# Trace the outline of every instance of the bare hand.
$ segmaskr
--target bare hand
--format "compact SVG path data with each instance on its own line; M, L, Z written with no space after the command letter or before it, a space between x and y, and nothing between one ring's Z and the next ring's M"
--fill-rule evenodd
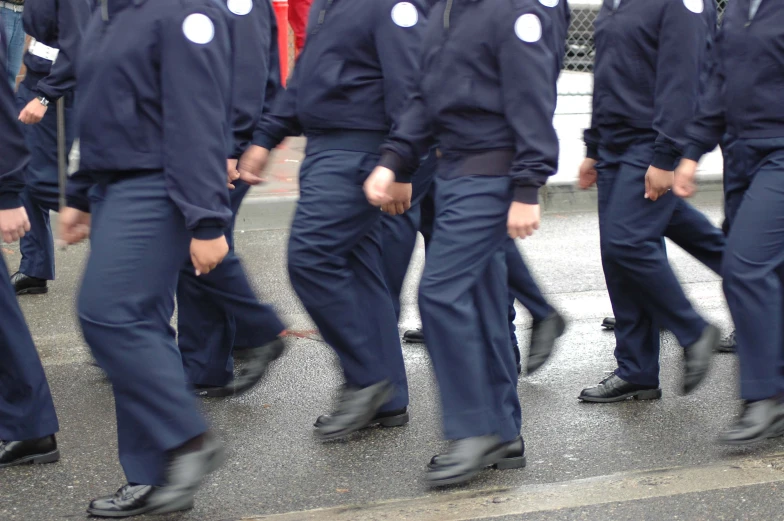
M392 199L389 203L382 205L382 211L394 216L395 215L401 215L407 211L411 207L412 187L411 183L403 183L393 182L386 191Z
M696 179L696 172L698 167L698 163L692 160L686 159L682 159L675 171L674 177L673 192L678 196L684 198L692 197L697 192Z
M672 188L674 180L674 172L660 169L652 166L650 166L645 177L645 198L654 201L667 193Z
M579 174L578 186L584 190L589 188L595 184L597 179L597 171L595 167L597 162L595 159L585 158L580 167Z
M390 190L395 180L395 175L393 171L385 167L377 166L364 182L364 191L367 198L371 205L381 207L394 201Z
M24 207L19 207L14 209L0 210L0 231L3 241L7 243L15 242L25 235L30 229L30 223L26 211Z
M59 237L58 242L70 245L78 243L89 237L91 222L91 215L74 208L67 207L62 210L59 215Z
M214 239L206 240L192 239L190 247L191 260L195 268L195 272L197 276L208 273L214 269L225 257L229 253L229 248L225 236Z
M538 229L540 224L540 208L538 204L533 205L517 202L513 202L510 207L508 214L508 222L507 224L509 236L513 239L519 238L523 239L529 236L533 235L534 231Z
M239 174L239 178L250 185L257 185L264 182L262 173L266 166L270 151L262 147L255 145L251 145L243 154L239 160L237 167Z
M235 190L234 181L240 178L240 174L237 170L238 159L227 159L227 187L231 190Z
M43 118L48 108L44 106L37 98L30 101L21 112L18 118L22 123L29 125L39 123Z

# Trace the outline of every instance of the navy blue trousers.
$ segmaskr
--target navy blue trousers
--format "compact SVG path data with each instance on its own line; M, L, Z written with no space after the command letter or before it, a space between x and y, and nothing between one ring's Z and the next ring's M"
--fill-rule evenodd
M20 441L44 437L58 432L59 426L49 387L41 362L10 282L5 262L0 254L0 327L0 387L0 440L11 441Z
M300 197L292 224L288 253L288 269L292 286L326 341L338 355L347 385L362 388L387 379L397 387L393 399L385 405L384 410L394 410L408 406L408 387L394 308L386 283L382 260L383 237L382 212L368 203L363 190L363 183L379 159L379 154L340 150L310 151L319 144L312 140L300 170Z
M728 188L727 215L731 222L722 272L724 280L724 290L736 329L740 367L741 397L745 400L763 400L784 392L784 272L784 138L769 139L737 139L724 148L725 158L725 183Z
M259 301L248 280L241 263L234 251L233 235L237 212L250 186L239 180L230 194L233 213L232 222L226 234L230 244L230 253L216 269L205 275L196 277L191 261L187 261L180 271L180 279L177 287L178 341L187 378L191 384L206 386L224 386L233 379L234 362L232 354L235 346L250 347L260 347L274 340L285 328L272 307Z
M32 229L19 241L22 258L19 271L27 276L50 280L55 279L54 247L49 212L59 210L58 154L57 147L57 106L52 104L41 121L33 125L24 125L25 141L32 158L25 172L25 189L21 195ZM72 115L72 98L67 95L65 103L66 139L66 154L70 151L74 138L74 123ZM17 93L17 103L20 110L30 101L36 98L35 94L22 83Z
M432 149L430 154L422 163L414 178L412 190L412 206L404 215L394 216L384 214L384 250L383 259L386 279L398 319L400 315L400 294L416 241L416 231L422 233L427 251L432 234L435 215L435 185L433 179L438 160ZM533 278L513 240L509 237L505 245L507 254L506 260L509 274L508 317L510 337L518 364L521 361L514 322L516 315L514 304L516 298L529 311L535 321L543 320L552 313L553 309L547 301Z
M431 150L428 156L423 160L413 178L412 185L412 198L410 210L401 215L394 216L384 213L382 217L383 233L383 251L382 260L384 269L385 279L392 299L397 320L400 316L400 295L413 251L415 247L417 231L421 231L425 239L425 244L428 245L432 233L433 191L433 179L437 163L435 151Z
M78 313L84 336L95 358L112 383L116 409L120 461L129 482L162 486L168 451L205 432L207 427L197 407L196 399L188 388L180 354L170 321L174 311L175 295L181 268L189 256L190 234L180 211L168 195L164 174L159 172L122 178L113 183L95 185L91 193L92 228L91 249L78 299ZM107 181L110 174L102 174Z
M699 339L707 324L687 299L667 260L662 238L666 235L716 272L719 268L725 242L722 232L687 203L670 192L654 202L644 199L644 179L653 157L654 140L641 139L622 152L600 148L600 160L597 164L598 178L599 218L602 259L606 282L616 320L616 345L615 356L618 362L617 375L634 384L654 387L659 385L659 326L671 330L682 346L689 346Z
M446 179L439 174L436 180L436 215L434 232L428 249L424 272L420 283L419 304L425 338L440 389L445 438L451 440L484 435L498 435L505 441L511 441L520 434L521 413L517 390L518 377L507 324L508 280L506 261L507 216L512 197L511 179L507 177L475 176Z

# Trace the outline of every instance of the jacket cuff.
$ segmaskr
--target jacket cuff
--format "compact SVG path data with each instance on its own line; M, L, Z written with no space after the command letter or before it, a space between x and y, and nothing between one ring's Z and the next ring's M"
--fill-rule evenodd
M395 181L401 183L411 183L411 173L407 171L403 168L403 158L398 154L389 150L384 150L378 162L378 166L386 168L395 173Z
M525 204L534 205L539 204L538 198L538 194L539 188L532 186L515 186L513 196L513 201Z
M16 192L8 192L4 193L0 193L0 210L9 210L18 208L23 206L22 199L21 201L20 193Z
M598 161L599 159L598 145L586 143L586 158Z
M213 224L207 225L201 225L196 228L192 231L192 235L194 239L201 240L211 240L216 239L224 235L224 228L221 226Z
M283 140L278 140L273 137L261 132L255 132L251 144L264 148L270 151L274 150L277 146Z
M86 213L90 213L90 209L89 200L80 197L68 196L66 198L66 206Z
M698 145L690 144L685 149L683 156L683 158L699 162L702 157L705 153L704 148Z
M656 168L667 171L674 171L677 161L681 154L671 151L656 151L651 165Z

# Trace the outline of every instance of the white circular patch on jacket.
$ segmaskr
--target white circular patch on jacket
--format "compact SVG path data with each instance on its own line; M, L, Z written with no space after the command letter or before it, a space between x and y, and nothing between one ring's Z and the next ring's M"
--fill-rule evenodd
M550 8L555 7L559 4L559 0L539 0L541 4L545 6Z
M214 37L215 30L214 25L210 18L203 14L197 13L186 16L182 26L183 32L187 39L197 44L208 44Z
M252 11L253 5L253 0L228 0L227 5L229 10L234 14L240 16L246 15Z
M523 42L532 43L539 41L542 35L542 27L541 22L537 15L533 14L524 14L517 19L514 28L516 34Z
M399 26L406 28L415 26L418 21L418 12L415 6L409 2L398 2L393 8L391 12L391 16L394 23Z
M696 14L701 14L704 10L704 0L683 0L685 7L690 11Z

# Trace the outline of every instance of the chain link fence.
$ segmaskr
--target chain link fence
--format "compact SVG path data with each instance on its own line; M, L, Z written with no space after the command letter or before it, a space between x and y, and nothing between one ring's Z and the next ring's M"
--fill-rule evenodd
M592 71L595 54L595 49L593 39L594 21L601 7L602 0L585 1L577 0L569 0L572 13L572 20L567 39L566 55L564 65L564 70L571 74L563 75L559 87L559 94L570 96L591 96L593 80L589 76ZM728 0L717 0L719 22L727 5ZM586 73L583 75L576 75L572 73Z

